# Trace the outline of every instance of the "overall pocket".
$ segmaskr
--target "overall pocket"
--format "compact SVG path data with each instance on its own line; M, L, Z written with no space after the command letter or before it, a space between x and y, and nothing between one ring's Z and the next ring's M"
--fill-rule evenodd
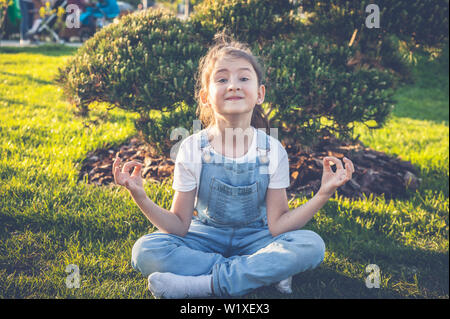
M260 218L260 213L258 205L258 186L257 182L247 186L233 186L213 177L210 184L210 191L208 199L208 208L205 214L215 223L227 225L244 225L255 221Z

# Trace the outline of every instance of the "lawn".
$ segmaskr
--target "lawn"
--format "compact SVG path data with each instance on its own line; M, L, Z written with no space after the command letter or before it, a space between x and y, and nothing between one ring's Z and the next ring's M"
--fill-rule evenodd
M145 278L131 268L130 262L131 248L139 237L154 230L125 190L114 187L98 187L77 181L80 164L89 151L122 143L135 134L133 116L119 110L108 111L100 104L92 112L99 124L95 125L73 115L74 108L65 101L60 90L52 81L58 69L75 52L72 48L45 46L37 48L0 48L0 222L0 298L151 298ZM262 288L244 298L449 298L449 257L448 253L449 215L449 154L448 49L445 57L431 62L421 58L413 69L415 82L398 88L395 96L396 105L390 118L382 129L370 131L363 125L357 125L355 131L366 146L410 161L420 170L421 188L405 200L389 200L371 196L362 200L351 200L340 197L331 199L306 227L315 231L324 238L327 248L324 263L316 269L293 277L293 295L281 295L271 287ZM170 180L161 184L146 184L147 194L160 205L169 209L173 193ZM380 271L380 288L368 288L366 266L376 264ZM67 265L76 265L80 273L80 288L68 288L66 280L72 273L66 271ZM302 204L307 198L298 197L289 203L293 207Z

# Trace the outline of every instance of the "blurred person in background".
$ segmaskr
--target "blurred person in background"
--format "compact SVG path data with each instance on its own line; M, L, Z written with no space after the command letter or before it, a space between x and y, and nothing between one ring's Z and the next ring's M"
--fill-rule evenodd
M80 20L82 24L87 26L95 23L95 19L107 18L110 19L114 18L118 16L120 12L119 7L116 0L100 0L94 5L96 6L87 7L85 12L81 13Z
M33 0L19 0L20 9L22 18L21 20L20 29L20 45L23 45L30 44L30 40L28 35L27 34L33 20L33 13L34 5Z
M32 26L30 30L27 31L28 35L32 34L36 31L40 24L42 20L41 16L40 15L40 8L44 6L44 0L32 0L34 7L32 11L33 13L33 22Z

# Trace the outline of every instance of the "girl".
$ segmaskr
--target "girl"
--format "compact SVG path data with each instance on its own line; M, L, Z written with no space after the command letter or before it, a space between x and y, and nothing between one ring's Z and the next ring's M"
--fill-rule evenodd
M325 157L323 161L323 176L320 190L309 202L293 210L289 209L285 188L289 187L289 168L287 154L280 142L257 128L267 127L261 108L265 94L262 68L247 46L221 36L217 42L200 62L197 90L199 118L207 128L186 138L180 146L175 165L173 185L175 193L170 212L160 207L147 198L140 173L142 165L136 162L126 162L120 170L120 158L115 159L113 171L116 184L125 186L146 217L160 231L143 236L135 244L132 251L132 266L148 278L149 288L155 298L179 298L217 296L241 296L261 286L279 283L278 288L290 292L289 281L292 275L317 267L324 258L325 244L318 234L308 230L300 230L328 200L337 188L351 179L354 168L351 160L344 158L345 166L336 157ZM330 162L337 166L336 172L331 171Z

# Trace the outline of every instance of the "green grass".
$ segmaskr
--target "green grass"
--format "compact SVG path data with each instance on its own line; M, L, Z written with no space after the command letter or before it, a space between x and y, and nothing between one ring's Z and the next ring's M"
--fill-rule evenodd
M139 237L154 230L125 191L114 187L96 187L77 180L80 163L89 151L118 144L135 134L132 121L134 117L119 110L106 111L100 104L93 112L100 124L86 126L82 119L73 116L74 107L66 103L60 90L51 82L57 70L75 50L70 48L48 46L28 49L0 48L0 110L2 115L0 134L0 298L151 298L144 278L130 267L131 248ZM448 90L448 54L446 58L432 63L421 59L414 69L415 83L400 88L396 94L396 106L385 127L372 132L361 124L354 129L366 146L409 160L419 169L422 182L420 189L407 199L386 201L383 197L370 197L359 201L333 197L306 227L320 233L327 245L325 260L317 269L294 276L292 295L284 296L266 286L244 297L249 298L448 298L449 277L448 250L449 197L448 190L449 165ZM146 184L147 194L164 208L170 208L173 192L168 181L162 184ZM381 272L381 287L369 289L365 286L366 268L370 264L378 265ZM66 288L66 266L76 264L80 270L80 289ZM308 198L297 198L289 203L293 207L305 202Z

